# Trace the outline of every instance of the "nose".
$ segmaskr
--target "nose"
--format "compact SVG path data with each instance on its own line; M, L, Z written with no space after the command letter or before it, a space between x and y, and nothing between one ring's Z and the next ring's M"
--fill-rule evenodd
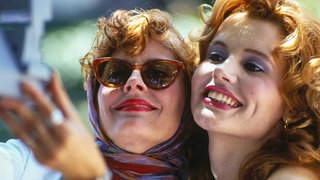
M237 66L235 62L225 61L224 63L216 65L216 67L213 72L212 75L213 79L216 81L225 82L229 83L234 84L236 83L238 79L237 72Z
M131 91L135 91L135 90L139 91L143 91L147 90L147 86L145 85L141 76L141 74L140 70L133 70L131 75L128 79L125 85L124 86L124 92L127 93Z

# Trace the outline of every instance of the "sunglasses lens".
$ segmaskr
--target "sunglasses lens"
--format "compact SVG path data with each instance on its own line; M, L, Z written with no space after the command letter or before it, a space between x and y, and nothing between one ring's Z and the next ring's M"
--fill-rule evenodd
M133 69L141 69L141 74L143 81L147 87L154 89L163 89L169 87L174 81L178 75L180 69L183 65L183 63L178 61L168 60L158 60L147 63L143 65L131 65L119 59L113 59L109 58L107 59L103 59L94 61L95 73L99 82L105 86L110 87L119 87L124 85L130 77Z
M130 68L127 64L122 62L119 60L113 60L111 61L102 61L98 66L98 75L101 82L103 84L108 87L118 87L125 84L129 77L130 77L131 73L132 72Z
M144 81L147 86L153 89L162 89L168 87L174 81L177 76L179 72L179 67L175 64L168 61L155 61L150 63L146 64L143 70L142 75Z

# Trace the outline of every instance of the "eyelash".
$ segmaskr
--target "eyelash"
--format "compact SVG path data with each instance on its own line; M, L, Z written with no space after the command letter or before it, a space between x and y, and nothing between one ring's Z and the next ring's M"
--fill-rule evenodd
M251 72L264 72L264 70L259 66L252 62L247 62L242 65L247 69L245 70L247 70Z
M223 53L216 52L212 52L209 54L209 58L212 63L217 64L224 62L227 58L226 58L221 54ZM220 57L217 57L218 56Z
M250 60L246 60L244 64L243 62L243 67L244 67L246 71L253 72L264 72L263 68ZM211 52L209 55L208 59L214 64L219 64L224 62L227 58L228 57L225 57L222 53L218 52Z

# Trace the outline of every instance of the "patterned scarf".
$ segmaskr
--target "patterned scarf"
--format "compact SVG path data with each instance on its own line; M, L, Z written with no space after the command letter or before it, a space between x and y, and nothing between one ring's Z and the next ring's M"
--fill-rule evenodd
M111 141L100 128L99 117L95 108L93 100L93 94L94 92L92 87L91 78L87 82L87 92L89 116L90 121L96 137L96 142L106 161L108 166L113 173L113 179L160 179L158 180L167 179L187 179L187 161L183 154L182 150L187 138L185 133L183 133L186 128L186 118L182 118L180 125L173 137L166 141L153 147L147 151L141 154L137 154L131 153L120 148Z

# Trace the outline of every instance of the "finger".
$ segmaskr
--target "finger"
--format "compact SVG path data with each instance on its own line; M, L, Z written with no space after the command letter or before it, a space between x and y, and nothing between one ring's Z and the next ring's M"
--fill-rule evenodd
M48 127L49 132L55 142L58 139L59 142L64 133L64 129L57 126L63 125L60 123L58 124L54 122L62 122L66 119L64 114L63 111L61 117L51 117L56 114L56 111L60 112L59 108L57 109L54 105L50 98L44 94L45 93L38 89L30 83L26 81L22 83L22 87L23 89L27 94L35 103L37 108L40 112L42 116L39 121L41 121L44 125L44 126ZM71 104L70 102L64 101L64 99L68 99L66 95L62 96L58 96L54 95L54 100L58 101L56 102L62 101L62 103ZM53 77L50 83L50 86L55 87L57 83L57 79L56 79L53 74ZM52 94L58 94L52 91ZM65 106L68 107L70 106Z
M46 134L45 128L41 131L39 127L38 129L33 131L38 137L34 137L30 132L28 132L7 113L2 110L0 110L0 115L1 117L4 121L5 125L9 128L13 135L19 139L27 146L33 151L37 159L41 162L45 162L50 161L50 160L53 156L55 150L53 149L56 147L56 143L53 143L52 138L51 139L47 132Z
M1 107L0 108L0 116L5 124L9 129L10 131L15 137L20 139L23 143L35 152L35 154L41 154L41 153L38 149L35 140L30 138L26 129L22 127L21 126L15 119L13 115L6 110Z
M25 129L21 128L19 125L9 112L5 109L4 109L1 104L0 109L0 116L4 123L13 135L20 139L25 139L27 138L27 134Z
M64 88L62 83L57 73L54 73L50 85L50 90L51 88L53 98L57 106L63 113L67 118L68 119L77 120L81 119L80 118L75 109L67 93Z
M16 99L8 98L3 98L1 101L1 106L8 112L13 112L10 114L14 114L16 116L16 120L20 121L18 122L24 125L24 129L29 130L34 129L34 125L35 123L34 121L36 117L34 115L31 109L22 102Z
M59 144L63 144L63 142L68 133L67 130L69 130L64 127L67 126L67 121L65 121L65 118L62 113L57 107L51 114L47 119L46 125L49 129L49 130L57 145Z
M54 101L58 102L57 104L58 108L55 108L51 99L47 96L41 91L35 87L31 86L33 85L25 81L22 85L22 87L31 99L35 101L37 107L42 113L44 117L39 119L48 129L46 134L50 134L48 138L42 138L43 141L48 140L48 143L46 143L46 147L53 147L49 149L54 151L55 146L63 143L65 134L67 133L64 127L63 123L55 123L58 122L63 122L66 118L65 117L67 113L63 113L63 110L67 108L72 105L70 101L68 101L68 97L65 92L61 85L58 88L59 84L57 80L57 76L53 75L53 77L50 83L50 88ZM56 116L52 116L56 114L55 111L60 112L60 108L62 112L62 115L58 117ZM65 106L64 109L58 107L60 106ZM63 105L58 105L59 102ZM59 93L61 95L55 95Z
M21 84L21 89L22 87L23 92L25 92L28 97L34 102L37 108L43 116L44 117L46 117L50 115L50 113L54 107L50 100L49 96L45 94L39 89L27 81L23 81Z
M47 151L51 149L56 144L54 140L55 138L50 136L49 132L46 128L43 122L40 121L28 107L21 102L17 100L11 99L2 99L0 103L1 107L1 116L6 125L15 136L20 139L35 152L35 154L42 156L46 155ZM15 113L9 113L13 111Z

